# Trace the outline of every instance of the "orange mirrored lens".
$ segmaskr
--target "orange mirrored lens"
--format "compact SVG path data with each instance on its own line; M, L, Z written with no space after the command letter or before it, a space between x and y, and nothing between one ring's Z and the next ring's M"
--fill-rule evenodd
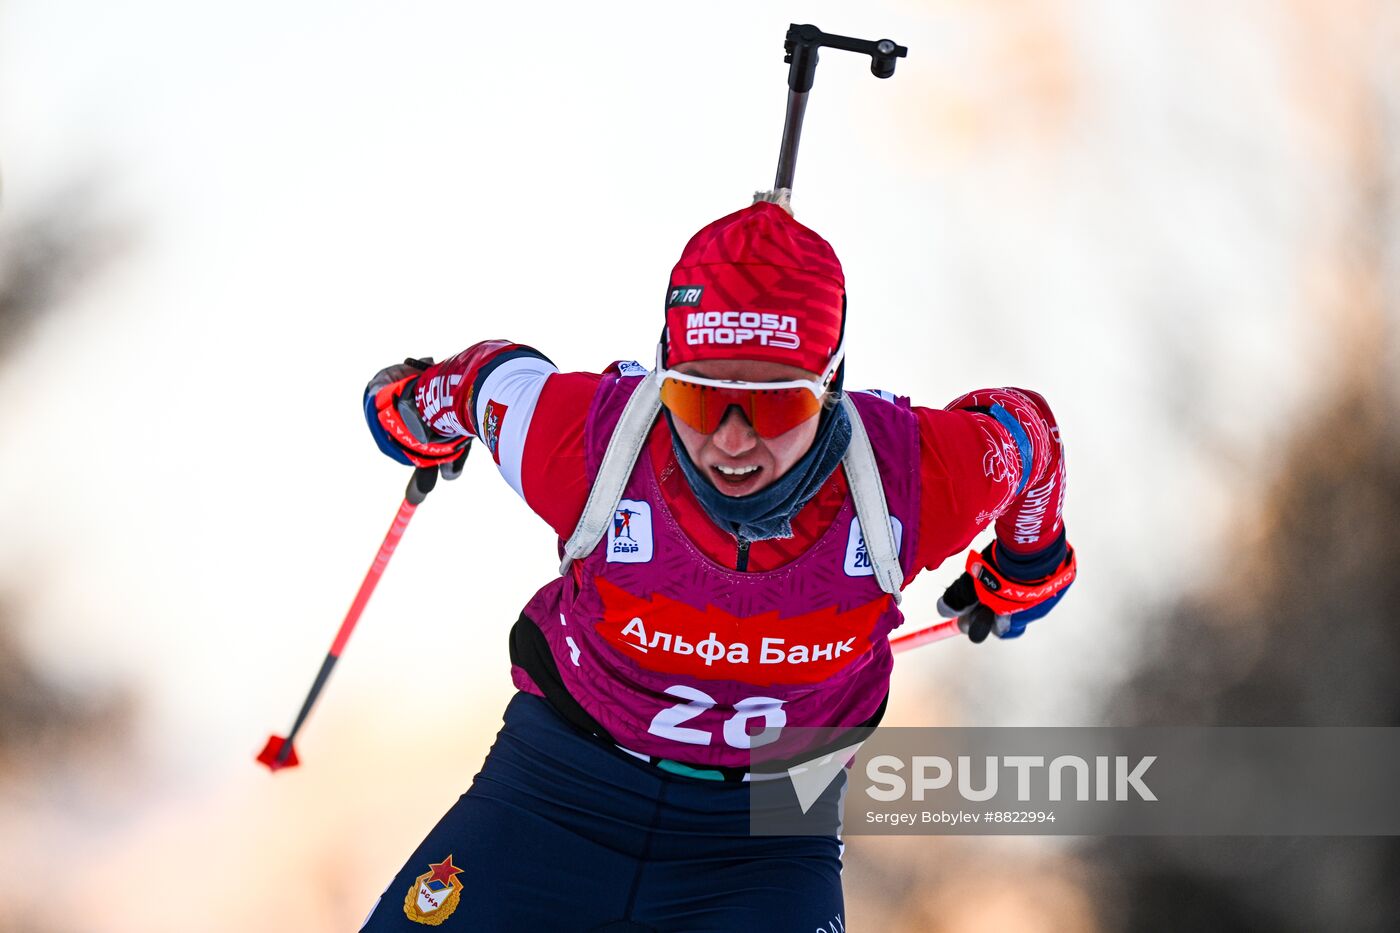
M668 378L661 383L661 401L672 414L700 433L709 434L717 430L729 409L737 406L760 436L768 439L785 433L820 412L821 403L811 392L798 388L765 390L720 388L700 385Z

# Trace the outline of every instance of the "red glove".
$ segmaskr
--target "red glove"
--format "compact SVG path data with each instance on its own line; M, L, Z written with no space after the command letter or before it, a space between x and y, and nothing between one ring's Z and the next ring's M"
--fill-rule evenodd
M460 474L472 438L468 436L446 437L429 428L420 418L414 398L418 377L432 362L431 357L421 360L410 359L382 370L373 377L365 389L363 403L366 420L377 445L387 455L401 463L419 467L441 466L443 479L453 479Z
M1029 622L1042 618L1058 603L1075 579L1077 568L1074 552L1061 533L1055 544L1027 560L1003 551L995 541L982 552L969 551L965 572L945 592L938 605L939 613L946 617L957 616L962 630L976 643L993 633L1004 639L1020 637Z

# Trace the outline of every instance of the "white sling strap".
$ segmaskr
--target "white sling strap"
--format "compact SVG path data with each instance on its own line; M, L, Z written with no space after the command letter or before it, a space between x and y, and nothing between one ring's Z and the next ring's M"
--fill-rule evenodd
M566 574L572 562L589 554L606 533L641 450L660 409L660 382L657 371L653 369L642 381L627 402L610 438L596 477L576 528L564 546L565 555L560 567L560 575Z
M859 412L849 396L845 394L843 401L851 424L852 436L843 461L865 544L878 584L898 604L902 601L901 587L904 579L879 469Z
M566 575L572 562L589 554L605 534L660 408L659 381L656 370L648 374L629 399L612 434L578 524L564 547L565 554L559 571ZM842 399L851 423L852 435L843 463L877 584L899 604L903 577L878 466L857 409L847 396Z

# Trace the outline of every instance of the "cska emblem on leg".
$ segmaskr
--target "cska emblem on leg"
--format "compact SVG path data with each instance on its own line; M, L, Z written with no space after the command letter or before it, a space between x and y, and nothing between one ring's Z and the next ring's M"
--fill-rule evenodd
M461 873L461 869L454 867L450 853L441 863L430 863L430 870L418 876L406 895L404 901L404 912L411 921L426 925L440 925L452 915L459 903L463 885L456 876Z

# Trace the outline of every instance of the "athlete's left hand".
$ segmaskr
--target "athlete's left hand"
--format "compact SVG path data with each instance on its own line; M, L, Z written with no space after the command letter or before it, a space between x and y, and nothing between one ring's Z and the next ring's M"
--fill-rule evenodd
M1062 532L1056 542L1043 551L1030 555L1017 555L999 548L995 541L981 552L969 551L965 572L948 588L938 602L938 612L945 618L958 617L960 629L975 643L980 643L993 633L1004 639L1020 637L1029 623L1045 616L1059 602L1074 580L1077 571L1074 552L1068 545Z

